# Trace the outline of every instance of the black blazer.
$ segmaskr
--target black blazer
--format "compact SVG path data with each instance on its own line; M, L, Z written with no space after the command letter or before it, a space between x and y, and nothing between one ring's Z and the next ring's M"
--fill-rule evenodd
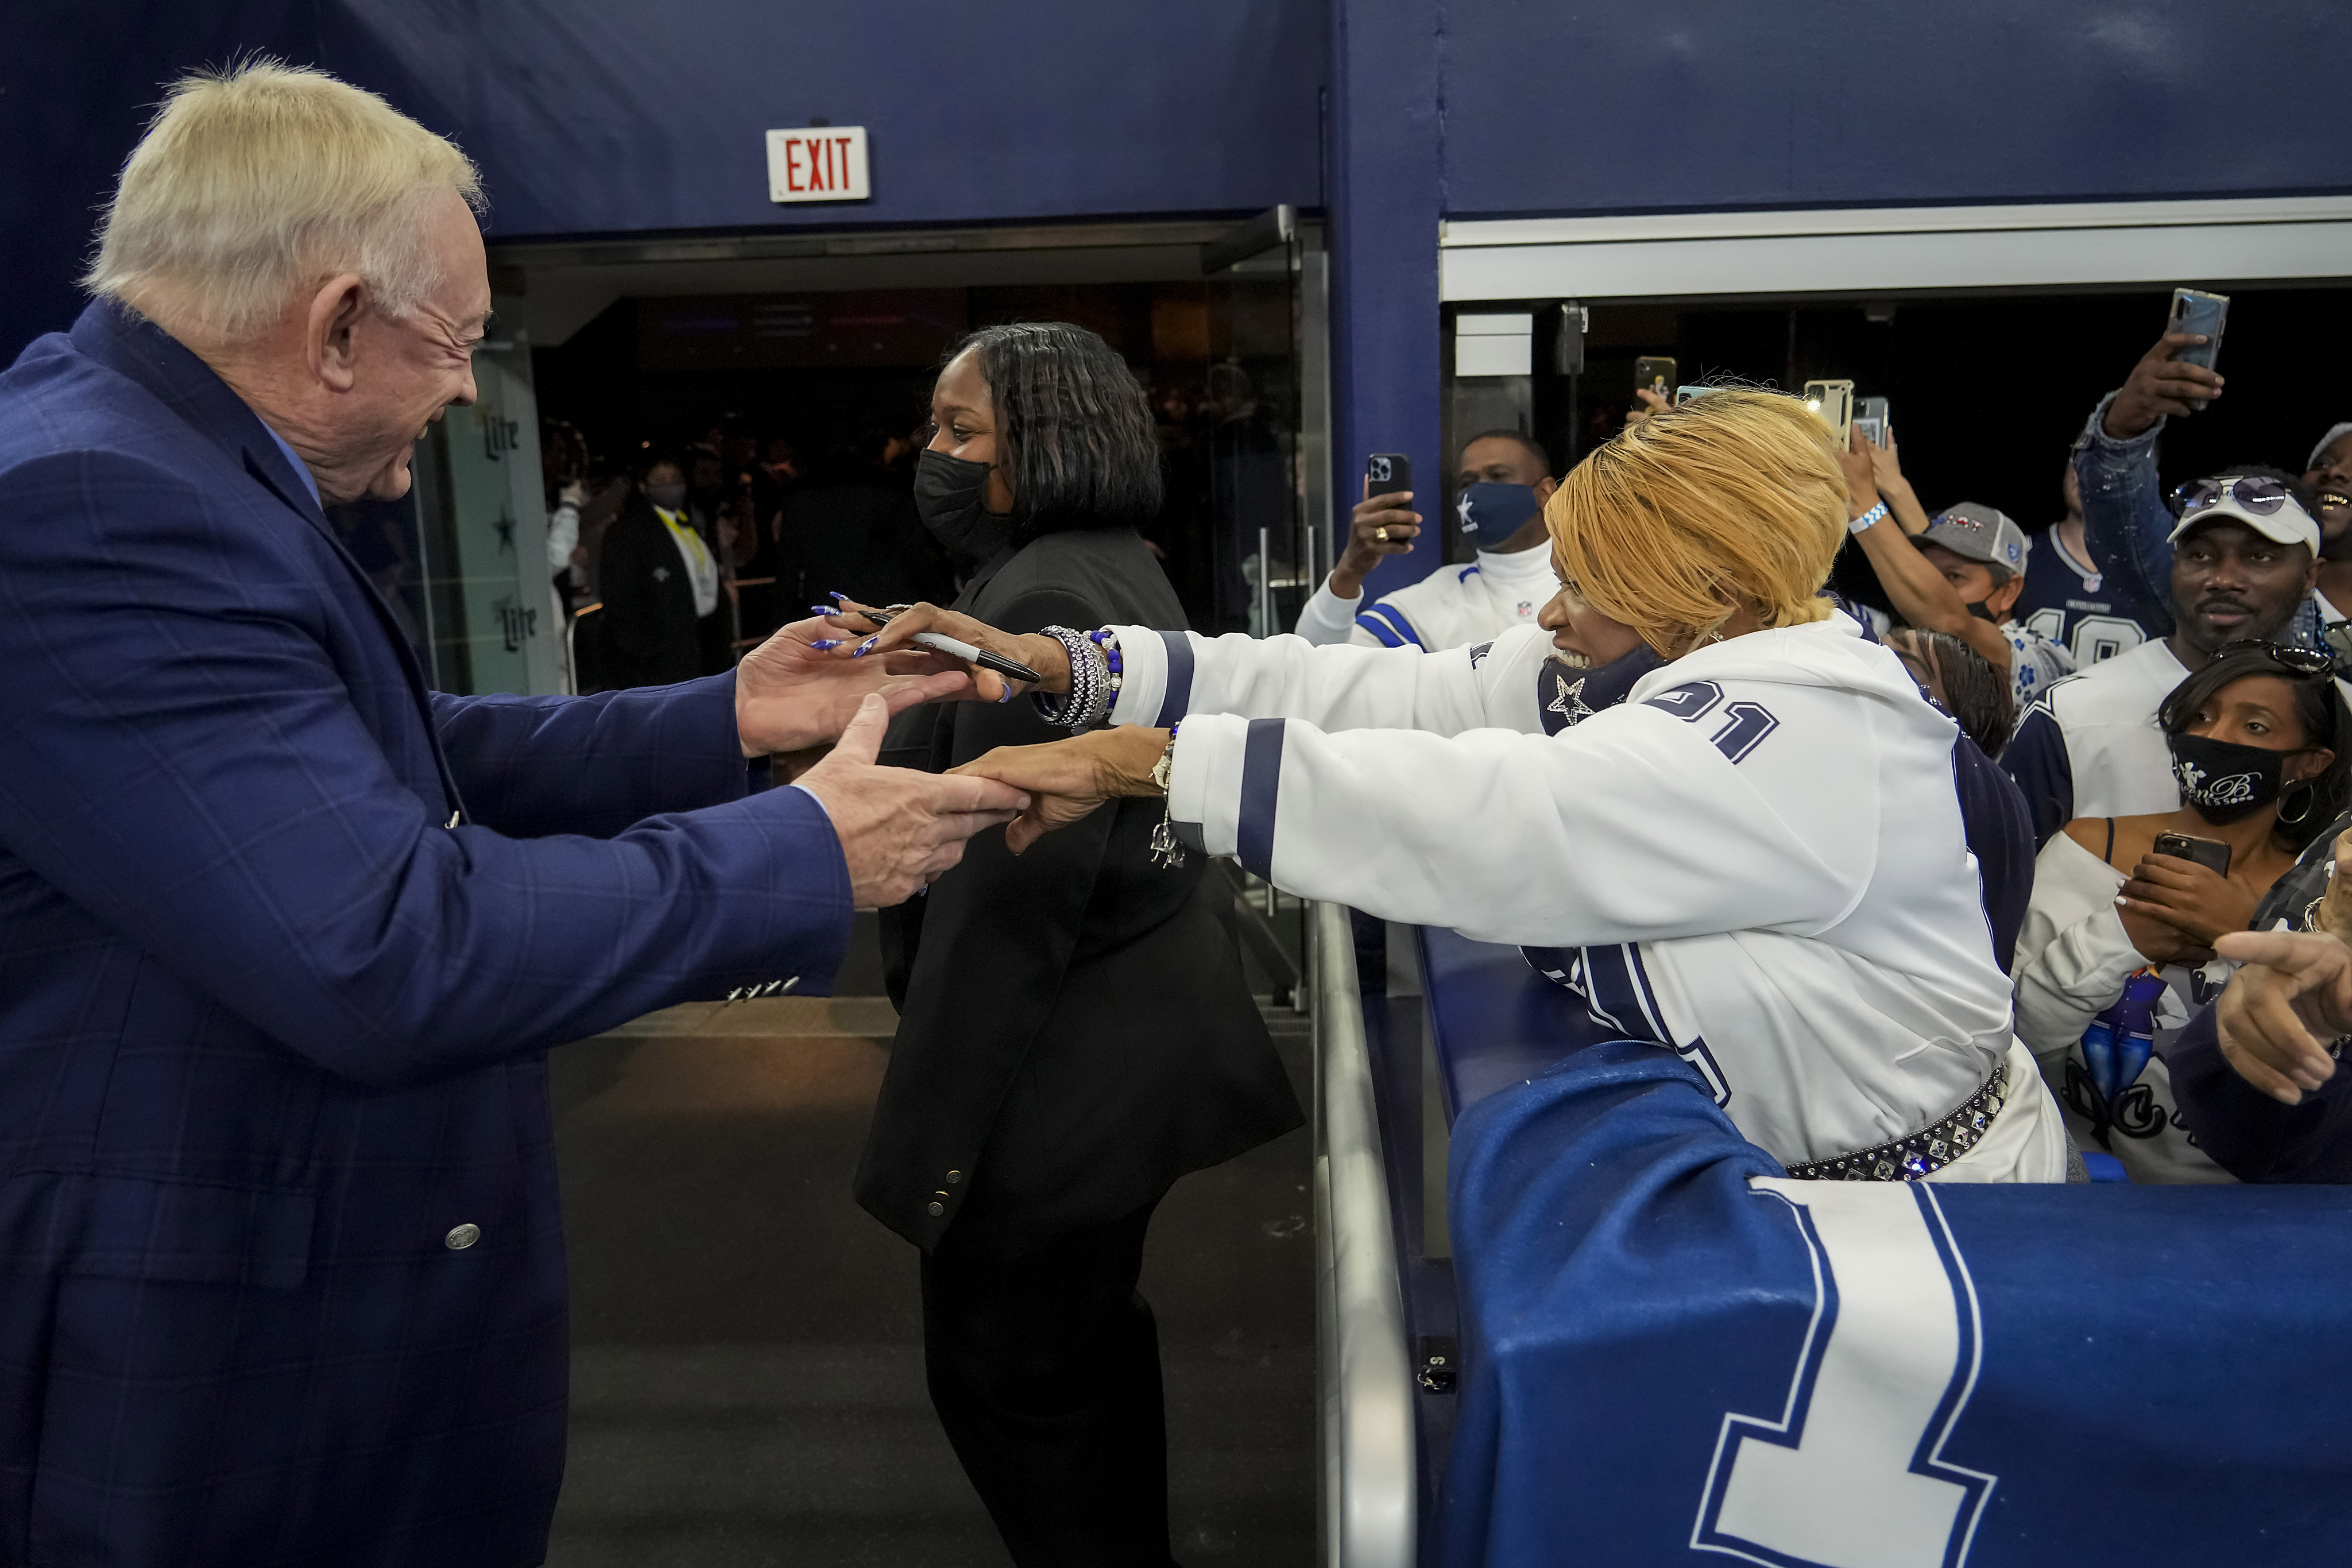
M1302 1113L1243 977L1228 883L1195 852L1176 870L1150 862L1147 841L1166 810L1158 799L1114 802L1013 857L996 829L971 839L963 861L919 897L881 914L885 969L902 1018L856 1182L858 1201L890 1228L929 1250L950 1236L956 1251L1008 1258L1128 1214L1160 1197L1179 1176L1220 1163L1301 1124ZM1119 623L1179 629L1184 616L1164 573L1132 529L1052 533L991 563L967 588L956 607L1010 632ZM940 771L994 747L1061 738L1023 696L1006 705L950 704L910 710L893 723L881 762Z
M727 620L723 604L708 616L696 615L690 579L673 537L641 491L630 497L602 540L598 575L603 608L599 617L604 685L613 689L675 684L725 670L731 662L724 646Z

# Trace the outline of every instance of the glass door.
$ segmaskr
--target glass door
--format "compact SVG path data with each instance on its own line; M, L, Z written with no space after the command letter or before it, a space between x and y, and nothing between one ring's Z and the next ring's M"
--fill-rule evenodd
M1209 328L1208 402L1213 416L1206 442L1214 580L1213 632L1244 631L1261 637L1288 631L1323 573L1328 529L1321 248L1319 231L1285 207L1275 209L1204 249Z
M415 473L428 669L436 689L458 695L565 693L571 690L568 619L554 593L545 542L548 518L528 338L521 329L495 327L474 358L478 401L469 407L452 407L418 446ZM520 298L500 298L497 312L509 321L521 320Z

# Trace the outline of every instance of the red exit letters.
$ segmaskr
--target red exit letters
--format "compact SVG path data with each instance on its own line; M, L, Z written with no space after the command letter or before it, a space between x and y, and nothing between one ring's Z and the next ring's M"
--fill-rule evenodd
M864 127L817 127L768 131L767 141L771 198L777 203L863 200L870 196Z

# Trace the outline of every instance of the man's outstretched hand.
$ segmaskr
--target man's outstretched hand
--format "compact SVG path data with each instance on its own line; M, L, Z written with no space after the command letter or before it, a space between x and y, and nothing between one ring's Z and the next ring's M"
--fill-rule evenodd
M888 907L904 902L961 860L967 839L985 828L1010 821L1031 805L1027 793L983 778L944 776L874 764L889 717L885 698L878 693L863 696L831 753L796 780L823 803L840 841L857 907Z
M2326 1043L2352 1029L2352 948L2335 936L2315 933L2240 931L2219 936L2212 946L2221 956L2242 963L2216 1005L2217 1031L2221 1052L2233 1070L2257 1089L2291 1106L2323 1085L2336 1070Z
M797 751L833 741L844 730L868 694L881 695L890 715L924 702L960 695L972 684L960 662L920 650L894 653L887 659L853 660L836 657L815 643L838 634L825 621L809 620L786 625L738 664L735 706L742 752L748 758Z

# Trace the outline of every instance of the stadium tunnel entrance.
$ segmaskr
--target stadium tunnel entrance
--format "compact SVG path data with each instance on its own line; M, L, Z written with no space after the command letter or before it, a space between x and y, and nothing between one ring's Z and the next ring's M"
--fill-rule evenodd
M1325 261L1319 227L1280 207L1254 219L507 245L490 250L497 321L477 364L480 402L451 413L421 447L413 559L378 580L410 611L442 690L593 690L593 670L515 656L517 609L536 610L516 545L545 514L560 479L623 474L653 449L719 451L728 488L747 508L731 638L745 646L829 589L860 593L856 582L815 581L778 548L782 530L865 527L873 509L828 517L820 492L844 485L894 489L908 517L913 452L926 437L930 384L947 347L972 327L1025 319L1066 319L1097 331L1133 366L1150 396L1166 459L1167 505L1150 538L1196 630L1213 632L1286 628L1328 563L1328 379L1325 372ZM586 602L547 614L595 613Z

